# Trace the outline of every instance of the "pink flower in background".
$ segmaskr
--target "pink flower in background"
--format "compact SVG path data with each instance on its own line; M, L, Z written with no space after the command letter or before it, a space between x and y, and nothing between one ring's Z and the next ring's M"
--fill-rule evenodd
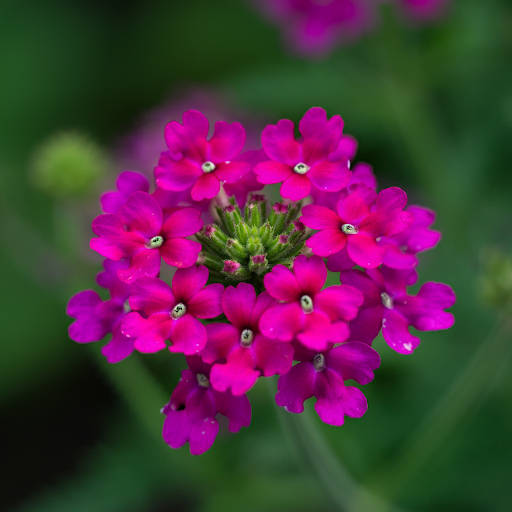
M396 0L399 5L409 19L418 22L430 22L440 17L445 14L447 7L451 0Z
M246 392L253 386L260 374L267 376L286 373L292 366L293 349L290 344L268 339L259 332L259 321L261 316L269 307L278 303L265 291L257 297L253 286L246 283L239 283L236 288L232 286L227 287L222 298L222 305L224 313L231 324L219 323L213 323L206 326L208 337L208 343L200 355L206 363L213 363L221 358L227 362L214 364L211 373L210 380L215 390L224 391L230 388L234 395L240 395Z
M108 259L103 262L105 271L98 274L97 282L100 286L109 290L111 297L109 301L103 301L95 291L87 290L78 293L71 298L67 307L67 314L77 320L69 328L69 335L71 339L80 343L86 343L94 341L99 341L109 333L112 333L112 339L102 349L102 353L109 363L116 363L129 356L134 351L134 338L128 338L121 333L121 321L130 309L127 302L129 295L129 286L121 281L117 275L117 269L127 269L129 263L125 260L117 262Z
M234 161L244 147L246 136L244 128L238 123L229 124L223 121L218 121L215 125L215 132L211 139L207 140L209 125L207 118L198 111L191 110L183 113L183 125L173 120L165 128L165 140L172 154L168 159L160 159L159 164L155 171L157 185L167 190L178 191L191 189L191 196L194 201L213 198L220 191L220 182L234 183L250 170L249 163Z
M428 282L423 285L416 296L407 295L406 287L414 284L418 278L415 270L397 270L382 266L382 269L368 269L365 273L356 269L341 271L340 281L357 289L364 295L364 301L357 317L349 323L350 331L350 340L356 340L371 344L381 329L384 339L392 349L403 354L410 354L420 344L420 339L409 333L409 325L421 331L437 330L450 328L454 322L453 315L444 311L455 303L456 298L452 289L445 284Z
M351 41L359 37L374 26L375 9L372 1L360 0L265 0L261 2L253 2L273 20L283 26L287 40L292 48L300 53L312 55L320 55L326 53L339 44Z
M192 208L184 208L171 214L164 222L162 209L150 195L144 192L134 192L128 199L126 205L121 208L117 215L111 214L100 215L93 221L92 229L99 238L92 238L89 246L103 256L117 261L122 258L130 259L130 267L125 270L118 270L119 279L129 283L142 276L156 276L160 270L161 256L168 265L179 267L188 267L196 262L202 245L197 242L185 239L200 230L203 224L198 211Z
M324 109L317 107L313 107L306 112L299 124L299 131L303 138L302 142L296 141L294 133L294 123L289 120L281 120L275 125L267 125L262 132L262 146L269 159L256 165L254 169L260 183L269 184L283 182L280 189L281 195L293 201L302 199L309 195L313 186L324 191L333 192L340 191L350 180L351 174L347 164L347 159L343 157L338 161L334 162L328 161L329 154L338 148L342 136L343 122L339 114L328 120Z
M324 423L339 426L343 425L345 415L355 418L363 416L367 409L367 402L365 396L358 388L345 385L345 381L351 379L363 385L372 381L374 377L373 371L380 366L380 358L377 352L367 345L359 342L347 342L335 348L330 347L326 350L320 351L311 350L296 343L293 344L295 349L294 359L299 361L287 374L280 377L278 381L278 392L275 397L277 405L285 408L288 412L301 413L304 409L304 401L314 396L317 398L314 408Z
M129 196L136 191L149 192L149 183L146 177L139 172L129 171L123 171L118 177L116 181L116 191L108 191L102 194L100 201L103 211L110 214L117 214L120 208L125 205Z
M350 286L332 286L322 290L327 277L327 270L322 259L317 256L308 257L301 255L294 260L293 271L282 265L276 265L264 278L264 285L269 294L280 302L264 312L260 320L260 330L264 336L290 342L295 336L304 345L314 350L325 350L329 343L339 343L344 341L350 336L346 322L356 317L363 300L361 293Z
M159 351L166 347L166 339L173 343L168 349L172 352L181 352L188 355L199 353L206 345L207 337L205 326L197 319L214 318L222 313L221 299L224 291L224 286L218 283L205 286L209 275L208 269L204 266L192 267L177 270L172 281L173 288L163 281L152 277L142 277L131 286L129 304L134 311L125 317L122 326L122 332L127 336L136 338L135 348L141 352L150 353Z
M211 365L204 363L199 356L190 356L186 358L189 369L182 371L181 379L172 394L169 403L161 410L166 416L163 427L163 437L166 443L172 448L179 448L189 441L191 455L200 455L210 448L215 440L219 427L216 417L219 412L230 420L228 428L230 432L238 432L242 426L248 427L251 420L251 408L249 400L245 395L239 396L233 396L229 391L219 392L212 388L209 381Z
M341 192L337 207L337 213L325 207L316 205L308 205L303 208L303 216L299 219L308 227L320 231L307 240L306 245L312 249L315 254L325 257L341 251L346 244L348 255L355 263L365 268L374 268L380 265L388 247L379 247L375 239L383 235L391 236L403 230L412 222L413 217L411 213L402 211L407 202L407 197L404 191L397 187L393 187L383 190L377 195L374 190L362 185L354 185ZM371 212L371 205L376 201L376 210Z

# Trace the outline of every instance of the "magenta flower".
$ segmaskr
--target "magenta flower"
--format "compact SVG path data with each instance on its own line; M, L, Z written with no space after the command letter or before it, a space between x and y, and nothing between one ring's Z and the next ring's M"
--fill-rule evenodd
M118 177L116 183L117 191L107 191L101 195L100 202L104 213L117 214L120 208L125 205L129 196L136 191L149 192L149 183L146 177L142 174L132 171L123 171Z
M224 189L227 195L230 196L235 195L236 201L240 208L244 207L247 200L248 193L258 191L263 189L264 185L258 181L253 169L257 164L268 159L268 158L263 150L257 151L247 151L236 157L235 161L244 162L250 164L250 171L245 174L239 180L232 184L228 183L224 184Z
M222 305L224 313L231 324L221 323L207 324L208 342L200 355L206 363L213 363L220 359L225 359L227 363L218 363L213 365L210 378L213 388L219 391L225 391L230 388L233 394L237 396L245 393L252 387L260 375L268 376L286 373L291 367L293 359L293 349L290 344L268 339L260 333L258 323L263 312L278 302L265 291L257 297L253 286L246 283L241 283L235 288L231 286L227 287L222 298Z
M343 128L343 122L339 114L328 120L324 109L317 107L313 107L306 112L299 124L299 130L303 138L302 143L296 140L294 134L294 123L289 120L281 120L275 125L267 125L262 132L262 143L263 149L270 159L255 166L254 171L257 175L259 183L270 184L283 182L280 189L281 195L294 201L302 199L309 195L312 186L324 191L333 192L339 191L349 182L351 174L347 164L347 159L343 158L335 162L328 161L328 157L339 145Z
M163 427L163 438L170 447L176 449L182 447L188 440L192 456L202 454L212 446L220 426L216 419L217 412L229 418L229 432L238 432L242 426L248 427L251 419L251 408L249 400L245 395L239 396L233 396L229 391L223 392L217 391L210 386L210 371L211 365L204 363L199 356L190 356L186 358L190 369L182 371L181 379L172 394L169 403L161 410L166 416Z
M256 5L263 8L273 20L284 25L285 33L291 47L300 53L312 55L326 53L338 44L354 40L373 26L374 6L369 2L362 0L332 0L328 1L308 0L264 0L262 7L258 2Z
M450 328L454 322L453 314L443 311L455 304L456 298L454 292L449 286L440 283L428 282L423 285L416 296L407 295L406 287L416 283L417 275L415 270L397 270L382 266L382 269L368 269L365 273L357 269L342 271L340 277L341 282L349 285L361 291L365 299L357 317L349 323L350 331L350 340L357 340L370 345L377 335L381 327L384 339L391 348L402 354L410 354L420 344L420 339L409 333L409 325L421 331L437 330Z
M223 121L218 121L215 125L215 131L213 137L207 142L209 123L205 116L196 110L189 110L183 114L183 125L175 121L170 122L165 128L165 139L173 157L161 158L155 170L157 185L167 190L178 191L190 189L192 200L199 201L205 198L210 199L216 196L220 189L220 182L234 183L242 177L250 168L248 164L244 162L234 161L241 151L245 143L246 135L244 128L238 123L229 124ZM179 159L175 160L176 155L180 155Z
M183 269L178 269L172 279L173 288L163 281L152 277L142 277L131 285L129 303L134 311L125 317L122 324L122 333L130 337L136 337L135 348L141 352L150 353L159 351L166 347L166 340L170 340L172 344L168 349L172 352L181 352L187 355L196 354L203 349L207 341L206 329L198 319L214 318L222 313L221 299L224 289L223 285L218 283L205 286L209 273L205 266L193 266ZM137 312L142 313L146 318Z
M388 249L383 259L383 264L389 267L399 269L411 268L417 266L419 262L415 254L435 247L441 238L441 233L428 228L435 222L435 212L429 209L418 206L409 206L405 210L413 214L413 222L408 228L390 237L381 236L377 241L378 245L382 247L388 246Z
M450 0L398 0L399 5L400 4L402 9L409 18L417 22L426 22L431 21L443 15Z
M327 277L327 271L323 260L317 256L308 257L301 255L294 260L293 271L282 265L276 265L264 278L264 285L270 295L281 302L267 309L261 317L259 327L262 334L269 338L289 342L296 336L303 345L313 350L321 351L326 349L330 342L337 343L345 341L350 336L346 322L356 317L363 298L360 292L350 286L332 286L321 291Z
M164 222L162 209L150 195L144 192L135 192L128 199L126 205L122 207L117 215L109 214L100 215L92 222L92 230L100 237L91 239L89 246L103 256L117 261L123 258L130 259L130 267L125 270L118 270L118 275L122 281L129 283L143 276L156 276L160 270L160 258L170 265L178 267L189 267L195 263L201 248L201 243L183 238L192 235L201 229L203 224L198 211L192 208L184 208L171 214Z
M343 425L345 415L355 418L363 416L367 409L367 402L365 396L358 388L345 385L345 381L351 379L363 385L372 381L374 377L373 371L380 366L380 358L377 352L367 345L359 342L347 342L335 348L330 347L326 350L316 351L305 348L298 344L294 344L295 350L294 359L300 361L286 374L280 377L278 381L278 392L275 397L277 405L285 408L288 412L299 413L303 412L305 399L316 397L315 409L324 423L337 426Z
M134 351L134 339L124 336L121 331L121 321L130 309L127 302L129 295L129 286L121 281L117 275L117 269L125 269L129 266L126 260L118 262L106 259L103 264L105 271L98 274L97 282L100 286L109 290L111 297L109 301L102 301L98 294L92 290L86 290L78 293L71 298L67 307L67 314L77 320L69 326L69 335L71 339L80 343L86 343L103 339L108 333L112 333L112 340L102 348L102 353L109 363L116 363L129 356Z
M407 197L404 191L397 187L393 187L383 190L377 195L374 190L362 185L354 185L342 191L337 206L337 213L325 207L316 205L308 205L303 208L303 216L299 219L308 227L320 231L307 240L306 245L312 249L314 254L325 257L339 252L347 245L347 253L355 263L365 268L375 268L381 264L388 247L378 247L376 239L382 235L391 236L401 231L410 225L413 217L411 213L402 211L407 202ZM372 211L371 206L376 199L376 210Z

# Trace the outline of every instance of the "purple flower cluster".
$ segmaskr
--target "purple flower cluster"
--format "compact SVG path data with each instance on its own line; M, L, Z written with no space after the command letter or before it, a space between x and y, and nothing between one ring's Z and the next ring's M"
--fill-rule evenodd
M260 2L253 2L256 8L262 11L273 22L282 26L288 45L297 52L307 55L319 55L327 53L337 45L354 41L374 29L378 22L378 15L379 5L384 0L264 0ZM407 19L413 22L420 23L432 21L442 16L450 0L392 0Z
M81 343L97 341L112 333L112 338L101 351L114 364L134 352L152 353L164 350L185 354L188 366L164 409L163 438L175 449L189 442L192 455L209 450L219 430L218 412L228 418L231 433L250 423L251 407L246 394L260 377L279 375L276 403L291 413L302 413L305 399L316 397L315 411L326 424L343 425L345 416L360 417L367 411L367 400L360 389L347 383L352 380L362 385L372 382L381 357L371 345L380 332L393 351L410 355L421 341L409 329L410 325L419 331L445 329L453 325L453 316L445 310L456 302L450 286L427 281L414 296L406 290L417 282L418 253L435 247L441 235L430 228L436 216L432 210L418 206L407 206L406 192L396 187L376 191L377 183L369 164L359 163L350 170L358 142L343 133L343 121L338 115L328 119L325 110L314 106L299 122L300 140L295 139L293 122L284 119L263 129L261 151L243 151L246 130L238 123L217 122L212 137L208 139L208 120L198 111L185 111L182 124L172 121L164 128L168 151L162 153L155 171L156 185L153 193L145 176L129 170L119 176L116 190L104 193L100 202L105 213L93 220L91 248L104 257L104 272L98 275L97 283L110 291L111 298L104 302L94 290L83 291L71 298L67 312L76 321L69 327L70 338ZM282 201L270 206L262 194L253 194L265 185L279 183ZM170 284L160 278L161 262L175 269ZM339 272L339 284L325 287L328 271ZM214 221L203 227L203 217Z

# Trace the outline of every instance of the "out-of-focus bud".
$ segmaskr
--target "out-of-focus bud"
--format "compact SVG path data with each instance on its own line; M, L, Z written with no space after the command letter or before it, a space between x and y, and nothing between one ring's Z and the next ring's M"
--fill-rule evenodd
M70 196L75 197L87 194L92 189L94 185L107 171L109 163L106 153L93 141L87 136L78 132L65 132L53 136L35 150L29 170L29 178L32 184L53 196L60 197Z
M512 309L512 254L507 254L499 250L487 248L482 250L481 257L483 272L480 278L480 291L483 299L492 306L502 310L508 309Z

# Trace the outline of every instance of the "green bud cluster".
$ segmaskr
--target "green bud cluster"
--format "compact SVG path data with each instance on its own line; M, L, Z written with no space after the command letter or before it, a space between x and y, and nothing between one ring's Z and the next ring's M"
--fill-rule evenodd
M210 276L221 280L244 281L258 281L277 264L282 264L291 268L295 257L302 253L306 236L306 228L300 221L296 220L301 208L300 204L291 208L278 202L269 207L263 195L253 194L246 204L243 213L233 198L226 208L217 207L218 221L203 228L196 236L202 244L201 260L210 271Z

